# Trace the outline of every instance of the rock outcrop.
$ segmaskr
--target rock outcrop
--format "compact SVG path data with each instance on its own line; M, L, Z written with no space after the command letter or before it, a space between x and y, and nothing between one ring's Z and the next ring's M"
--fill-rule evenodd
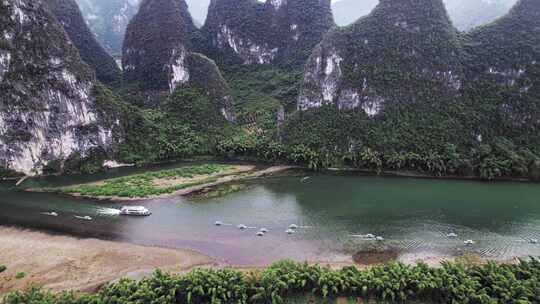
M177 89L196 87L211 93L217 108L228 120L233 120L232 99L228 91L228 87L214 62L206 57L192 51L192 37L196 34L197 30L188 11L187 5L184 0L146 0L141 3L140 10L129 24L123 49L123 62L125 81L128 85L135 86L142 95L144 106L157 107Z
M361 108L370 116L375 116L390 104L452 100L461 93L464 77L462 70L462 49L458 37L458 32L452 25L447 14L442 0L382 0L372 13L348 27L335 29L316 47L306 65L302 91L298 101L298 109L303 110L328 104L334 104L341 109Z
M334 25L330 0L269 0L264 3L253 0L211 0L208 15L203 31L209 51L216 59L231 64L266 64L278 62L303 62L308 56L313 47L322 40L323 35Z
M120 84L121 80L121 72L114 60L97 41L85 22L83 17L75 0L48 0L47 2L51 10L62 26L68 35L70 39L77 48L83 61L96 70L96 76L101 82L110 86L116 86Z
M60 24L50 12L43 0L15 0L0 2L0 168L27 174L37 174L52 162L60 163L75 154L83 157L95 150L108 150L114 143L114 124L102 123L101 118L102 113L96 104L93 92L97 83L93 71L83 63L76 48L70 43L67 35Z

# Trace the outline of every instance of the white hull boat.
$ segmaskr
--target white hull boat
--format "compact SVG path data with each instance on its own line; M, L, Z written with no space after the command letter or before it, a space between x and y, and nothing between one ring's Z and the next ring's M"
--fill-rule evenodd
M120 215L137 216L150 216L152 213L146 208L142 206L123 206L120 211Z

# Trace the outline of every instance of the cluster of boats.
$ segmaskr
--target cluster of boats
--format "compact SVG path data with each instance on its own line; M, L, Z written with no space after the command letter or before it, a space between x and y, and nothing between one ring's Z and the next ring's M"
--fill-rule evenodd
M295 224L291 224L285 232L286 233L290 235L295 233L299 228L299 226ZM268 233L270 231L266 228L260 228L256 234L257 236L261 236L261 237ZM237 228L241 230L252 229L257 229L257 227L251 227L244 224L240 224L236 226L238 227ZM228 224L224 223L221 221L217 221L213 224L216 226L232 226L232 224Z

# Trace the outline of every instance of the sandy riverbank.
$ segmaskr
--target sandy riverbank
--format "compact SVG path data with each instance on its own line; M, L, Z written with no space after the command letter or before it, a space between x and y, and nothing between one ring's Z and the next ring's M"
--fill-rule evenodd
M86 291L92 291L103 284L122 277L129 276L137 277L151 273L157 268L172 272L183 272L198 266L209 266L214 265L214 261L208 257L193 251L140 246L130 244L92 239L78 239L73 237L52 235L44 233L12 228L0 227L0 265L7 265L7 270L0 274L0 295L10 290L23 289L33 284L56 290L72 289ZM14 278L18 272L23 272L27 275L21 279Z

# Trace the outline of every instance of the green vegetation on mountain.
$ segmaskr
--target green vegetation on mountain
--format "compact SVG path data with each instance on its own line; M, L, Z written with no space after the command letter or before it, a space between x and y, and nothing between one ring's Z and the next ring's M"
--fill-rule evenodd
M196 29L187 10L187 4L182 0L146 0L141 3L139 11L129 23L127 30L123 48L123 55L124 79L127 84L137 85L139 90L162 92L167 96L171 89L170 84L172 76L171 66L179 59L183 68L183 59L190 46L191 36Z
M113 58L109 55L97 41L92 33L86 24L75 0L49 0L47 2L52 12L61 24L71 40L77 48L83 61L96 71L96 76L101 82L114 87L120 85L121 79L121 73Z
M32 288L25 292L18 291L5 295L4 304L34 304L57 303L71 304L104 303L246 303L289 303L293 299L304 299L300 302L310 303L321 300L325 303L334 303L339 298L349 299L351 303L374 301L385 303L407 303L412 302L481 304L496 303L536 303L540 301L540 262L534 258L517 264L499 264L492 262L482 265L467 265L460 263L444 262L442 267L432 268L424 264L409 266L400 263L378 266L363 270L353 267L346 267L340 270L333 270L317 265L300 264L289 261L278 262L261 271L249 273L226 269L197 269L185 275L172 275L158 271L151 277L138 281L127 279L107 285L94 294L77 294L73 292L51 293L38 288Z
M301 64L306 60L314 46L319 43L324 35L334 24L331 9L330 0L310 0L268 1L264 3L253 0L212 0L210 5L206 22L202 30L203 40L198 42L198 48L216 61L222 67L250 64L284 63Z
M299 111L290 116L280 131L281 142L272 134L255 138L248 134L226 142L220 147L253 155L270 155L274 158L308 164L312 169L333 166L348 166L375 171L414 171L435 176L479 176L486 179L505 177L521 177L538 178L540 143L537 132L539 119L538 68L535 58L540 58L538 51L538 16L540 9L537 2L524 0L519 2L508 16L491 25L480 28L468 35L459 35L451 25L441 1L384 1L367 17L348 27L331 32L314 52L306 67L306 74L299 105L304 111Z
M506 14L511 6L515 4L516 0L444 0L447 10L454 25L461 31L468 31L478 26L487 24ZM366 0L362 1L352 0L340 0L331 5L337 25L344 26L352 24L360 18L369 14L379 2L378 0Z
M227 84L223 78L219 69L213 61L204 55L193 52L192 41L197 34L197 30L187 9L187 3L183 0L146 0L141 3L141 9L129 24L124 47L123 67L124 65L127 98L131 103L141 106L156 108L164 107L165 100L176 91L186 97L197 90L199 98L194 98L193 93L187 101L193 104L185 106L193 107L210 114L206 117L194 116L189 119L213 121L214 125L221 125L224 120L234 121L235 117L232 108L232 98Z

